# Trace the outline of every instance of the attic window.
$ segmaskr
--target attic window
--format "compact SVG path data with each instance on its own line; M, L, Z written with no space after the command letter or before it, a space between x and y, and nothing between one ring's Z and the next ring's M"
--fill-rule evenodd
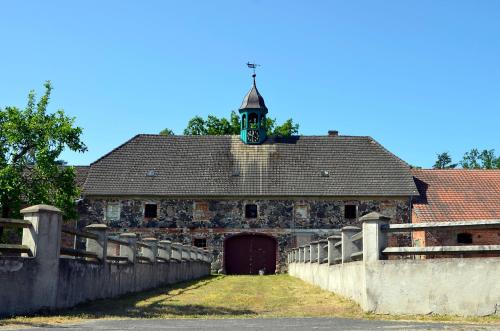
M206 248L207 246L207 240L204 238L195 238L193 242L194 246L197 247Z
M462 244L472 244L473 240L472 239L472 235L469 233L460 233L458 234L457 235L457 243Z
M158 173L154 170L148 170L146 176L149 177L155 177L157 174Z
M326 170L322 170L321 173L321 177L329 177L329 171Z
M255 204L247 204L245 207L245 217L248 218L257 218L257 205Z
M156 218L157 216L157 204L145 204L144 211L144 217L147 218Z
M344 218L347 219L356 219L357 215L357 210L356 205L345 205L344 208Z

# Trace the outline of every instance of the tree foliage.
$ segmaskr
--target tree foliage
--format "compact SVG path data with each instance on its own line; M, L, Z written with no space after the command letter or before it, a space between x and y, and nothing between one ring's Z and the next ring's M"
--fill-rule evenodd
M465 169L500 169L500 157L496 157L493 149L489 150L484 150L480 152L475 148L470 151L465 153L461 161L460 162L461 166Z
M241 128L241 123L240 116L234 111L232 111L229 118L219 118L210 114L205 120L201 116L196 116L189 121L184 133L186 135L239 135ZM289 136L298 134L299 130L299 124L294 123L292 119L286 120L283 124L279 125L277 124L276 119L266 118L266 130L268 135L273 136Z
M48 113L47 109L52 89L50 82L45 82L45 94L37 101L34 91L29 92L27 106L23 109L12 107L0 108L0 208L2 217L19 217L19 211L23 206L43 203L57 206L63 211L65 218L72 218L76 216L74 201L79 195L75 180L75 173L73 168L64 166L64 162L59 159L60 154L67 148L73 151L82 152L86 151L86 147L80 138L83 129L74 126L74 118L66 116L63 110L59 110L53 113Z
M495 155L494 149L487 150L487 149L480 151L478 149L474 148L469 151L465 153L462 159L459 163L463 169L500 169L500 158ZM452 169L459 165L453 163L450 155L446 152L437 155L437 159L433 167L437 169Z
M434 165L433 164L433 168L438 169L452 169L454 168L458 165L453 163L452 162L451 156L447 153L449 152L444 152L440 154L437 154L437 159Z
M173 132L174 131L168 128L166 128L162 130L162 132L161 130L159 134L162 135L168 136L175 135L175 133Z

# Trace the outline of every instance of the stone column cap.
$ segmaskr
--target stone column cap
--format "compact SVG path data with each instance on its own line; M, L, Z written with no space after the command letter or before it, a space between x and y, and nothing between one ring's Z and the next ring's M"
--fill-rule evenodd
M153 237L150 237L142 239L142 241L151 242L157 242L158 240L158 239Z
M134 233L126 232L124 233L120 233L120 235L118 236L123 237L131 238L135 238L138 236Z
M58 208L54 206L43 204L37 204L39 205L34 205L23 209L19 212L22 214L30 213L45 212L50 212L62 214L62 211Z
M93 224L92 224L85 226L86 229L97 230L106 230L108 228L106 224L99 223L95 223Z
M390 217L384 215L377 212L372 212L363 216L359 219L362 222L372 220L390 220Z
M159 243L166 244L171 244L171 241L169 240L160 240Z
M331 236L330 236L327 238L328 240L333 239L339 239L339 240L341 239L341 235L333 235Z

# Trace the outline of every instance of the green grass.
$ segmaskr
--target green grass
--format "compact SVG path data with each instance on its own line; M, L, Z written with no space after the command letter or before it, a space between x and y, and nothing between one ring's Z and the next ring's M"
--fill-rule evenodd
M100 300L56 313L0 320L0 326L26 325L37 326L74 322L86 319L106 318L111 319L142 318L218 318L313 317L348 317L353 318L446 321L485 323L500 323L500 317L466 318L447 316L400 316L365 314L356 303L287 275L274 275L272 276L212 276L196 281L179 284L150 291L127 295L114 299Z

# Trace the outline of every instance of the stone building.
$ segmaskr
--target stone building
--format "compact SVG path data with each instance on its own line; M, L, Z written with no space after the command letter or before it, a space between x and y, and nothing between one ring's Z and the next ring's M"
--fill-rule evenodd
M266 137L265 118L268 110L256 86L255 82L240 106L241 122L241 136L169 136L142 134L133 137L79 172L84 175L82 187L82 200L79 206L79 226L103 221L116 232L128 231L191 243L197 246L205 247L214 254L214 269L222 269L229 273L256 273L260 270L270 273L278 272L284 264L286 249L314 239L328 236L347 225L358 225L358 217L374 210L390 216L394 222L410 222L411 199L417 192L409 166L369 136L343 136L332 130L325 136Z

